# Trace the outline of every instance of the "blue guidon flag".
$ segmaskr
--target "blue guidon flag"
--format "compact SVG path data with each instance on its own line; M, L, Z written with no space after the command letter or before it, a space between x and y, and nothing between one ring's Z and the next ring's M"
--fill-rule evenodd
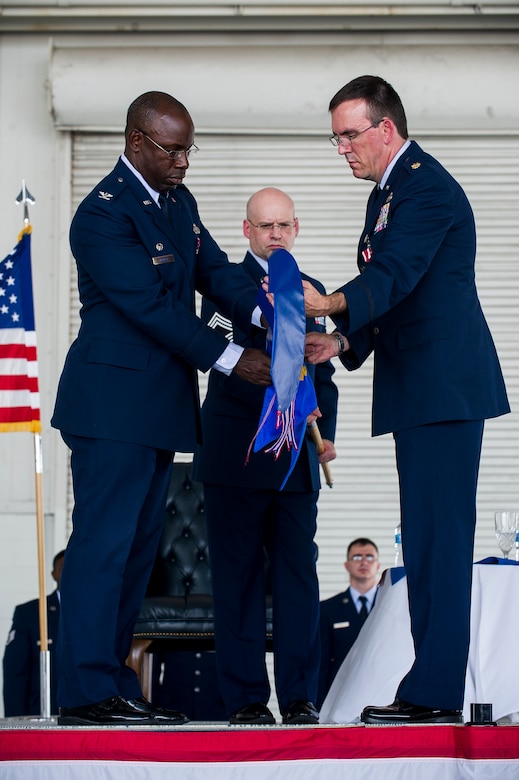
M317 407L315 390L304 363L306 324L303 289L299 269L293 256L283 248L273 251L269 259L269 292L274 294L274 306L270 304L262 287L258 293L258 303L268 323L267 351L271 356L271 369L272 385L266 388L258 430L250 446L256 452L262 449L268 454L272 453L276 460L285 446L291 453L290 466L279 490L284 487L294 467L302 445L307 425L307 418Z

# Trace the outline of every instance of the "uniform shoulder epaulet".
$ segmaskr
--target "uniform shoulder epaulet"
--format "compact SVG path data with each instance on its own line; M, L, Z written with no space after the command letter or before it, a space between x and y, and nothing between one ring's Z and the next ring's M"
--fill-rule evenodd
M97 187L93 190L91 194L95 199L106 202L110 202L117 198L120 193L124 190L127 185L123 175L112 172L101 181Z

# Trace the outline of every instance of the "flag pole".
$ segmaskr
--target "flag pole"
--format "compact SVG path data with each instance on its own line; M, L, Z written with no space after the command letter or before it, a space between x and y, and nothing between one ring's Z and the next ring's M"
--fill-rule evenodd
M42 442L40 433L34 433L36 497L37 540L38 552L39 594L40 652L40 710L42 718L50 718L50 652L48 646L47 605L45 581L45 553L44 530L43 495L43 469Z
M314 421L308 426L308 430L313 441L316 446L317 452L320 455L324 450L324 443L317 425L316 421ZM324 461L321 465L326 482L326 483L331 489L333 486L333 481L329 464Z
M48 646L47 604L45 581L45 551L43 497L43 459L41 433L35 431L34 438L36 506L38 568L39 618L40 640L40 712L42 718L50 718L50 652ZM34 204L35 200L26 187L25 180L22 180L22 188L16 200L16 204L23 204L24 210L23 218L24 230L30 230L30 224L28 206Z

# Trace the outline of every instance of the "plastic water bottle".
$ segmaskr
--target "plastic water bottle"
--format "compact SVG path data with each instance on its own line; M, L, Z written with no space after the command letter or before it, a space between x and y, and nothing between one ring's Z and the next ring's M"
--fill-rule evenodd
M515 559L518 563L519 561L519 529L516 534L515 545Z
M394 534L394 544L395 552L394 567L403 566L402 554L401 533L401 525L400 523L395 527Z

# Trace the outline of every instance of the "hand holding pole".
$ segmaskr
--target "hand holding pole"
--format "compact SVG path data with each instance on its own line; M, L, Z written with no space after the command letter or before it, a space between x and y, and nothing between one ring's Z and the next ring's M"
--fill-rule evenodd
M312 439L316 445L317 453L320 454L325 451L324 445L317 423L314 421L308 426L308 430ZM330 468L328 463L323 462L321 464L326 483L331 489L333 486L333 481Z

